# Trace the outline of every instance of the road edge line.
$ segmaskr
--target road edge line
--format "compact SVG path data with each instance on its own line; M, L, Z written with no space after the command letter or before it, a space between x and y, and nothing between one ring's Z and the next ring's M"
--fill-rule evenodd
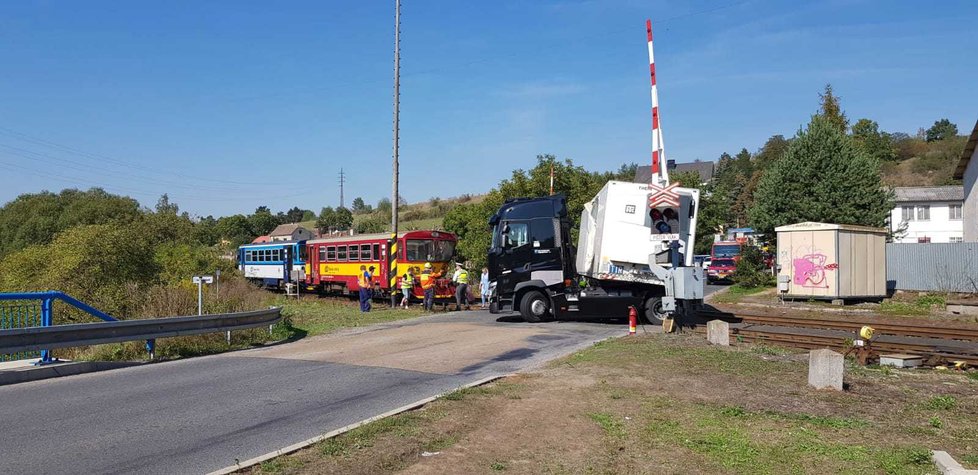
M452 389L414 402L366 419L359 421L329 432L247 460L210 472L206 475L227 475L277 457L289 454L317 443L337 436L355 429L364 425L420 407L458 390L479 386L514 375L514 373L486 377L473 382L464 384Z

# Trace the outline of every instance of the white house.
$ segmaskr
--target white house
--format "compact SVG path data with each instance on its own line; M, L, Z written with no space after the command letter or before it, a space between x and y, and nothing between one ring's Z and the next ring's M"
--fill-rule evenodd
M311 239L314 237L312 232L298 224L283 224L276 227L269 235L270 241L294 241Z
M928 187L894 187L895 205L890 217L890 227L896 236L894 242L905 243L936 243L963 242L963 211L964 191L961 186L930 186Z
M976 153L976 145L978 145L978 121L975 126L966 145L954 174L954 178L963 180L964 205L963 210L963 224L964 228L963 237L966 242L978 242L978 190L976 190L976 181L978 181L978 153Z

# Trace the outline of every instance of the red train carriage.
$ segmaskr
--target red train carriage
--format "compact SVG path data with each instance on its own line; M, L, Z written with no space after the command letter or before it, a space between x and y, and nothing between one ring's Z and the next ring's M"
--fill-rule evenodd
M435 292L436 301L454 301L455 288L451 281L451 271L449 264L454 255L456 238L453 234L439 231L411 231L398 234L397 256L390 256L388 252L392 243L389 234L368 234L307 240L306 282L309 287L323 293L353 294L359 290L360 265L375 266L373 285L375 297L389 298L391 287L389 277L392 263L396 265L395 291L399 291L401 276L410 269L414 272L415 282L413 293L416 301L423 299L423 291L420 285L420 276L425 262L431 262L434 273L441 273L443 277L436 279Z

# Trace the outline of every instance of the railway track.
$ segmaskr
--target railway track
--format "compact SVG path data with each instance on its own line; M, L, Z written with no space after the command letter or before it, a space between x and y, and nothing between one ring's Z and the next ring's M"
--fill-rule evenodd
M740 341L810 349L827 348L848 351L862 326L867 325L875 329L876 335L872 341L872 347L878 353L907 353L923 356L931 364L940 364L955 361L962 361L978 366L978 327L956 326L943 326L911 321L905 323L881 322L865 319L843 320L785 315L769 315L739 312L735 314L713 311L699 313L699 317L704 320L720 319L731 323L731 334ZM694 331L702 331L701 327L694 327Z

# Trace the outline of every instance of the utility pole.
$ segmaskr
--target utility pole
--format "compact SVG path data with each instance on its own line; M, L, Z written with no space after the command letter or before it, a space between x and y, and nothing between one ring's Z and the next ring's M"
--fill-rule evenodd
M345 176L342 167L339 174L339 184L340 196L339 207L341 208L345 207L344 204L344 190Z
M391 222L391 237L388 243L387 255L388 263L388 273L387 278L392 292L392 307L394 307L393 291L396 287L398 271L397 265L398 247L398 219L399 197L398 186L399 180L399 74L400 42L399 38L400 28L400 0L394 0L395 4L394 90L393 99L393 143L392 186L391 209L392 213Z
M392 194L391 202L392 208L392 216L391 226L393 239L397 239L398 225L398 216L399 194L398 190L399 180L399 72L400 44L399 40L400 26L400 0L395 0L395 27L394 86L393 109L393 159Z

